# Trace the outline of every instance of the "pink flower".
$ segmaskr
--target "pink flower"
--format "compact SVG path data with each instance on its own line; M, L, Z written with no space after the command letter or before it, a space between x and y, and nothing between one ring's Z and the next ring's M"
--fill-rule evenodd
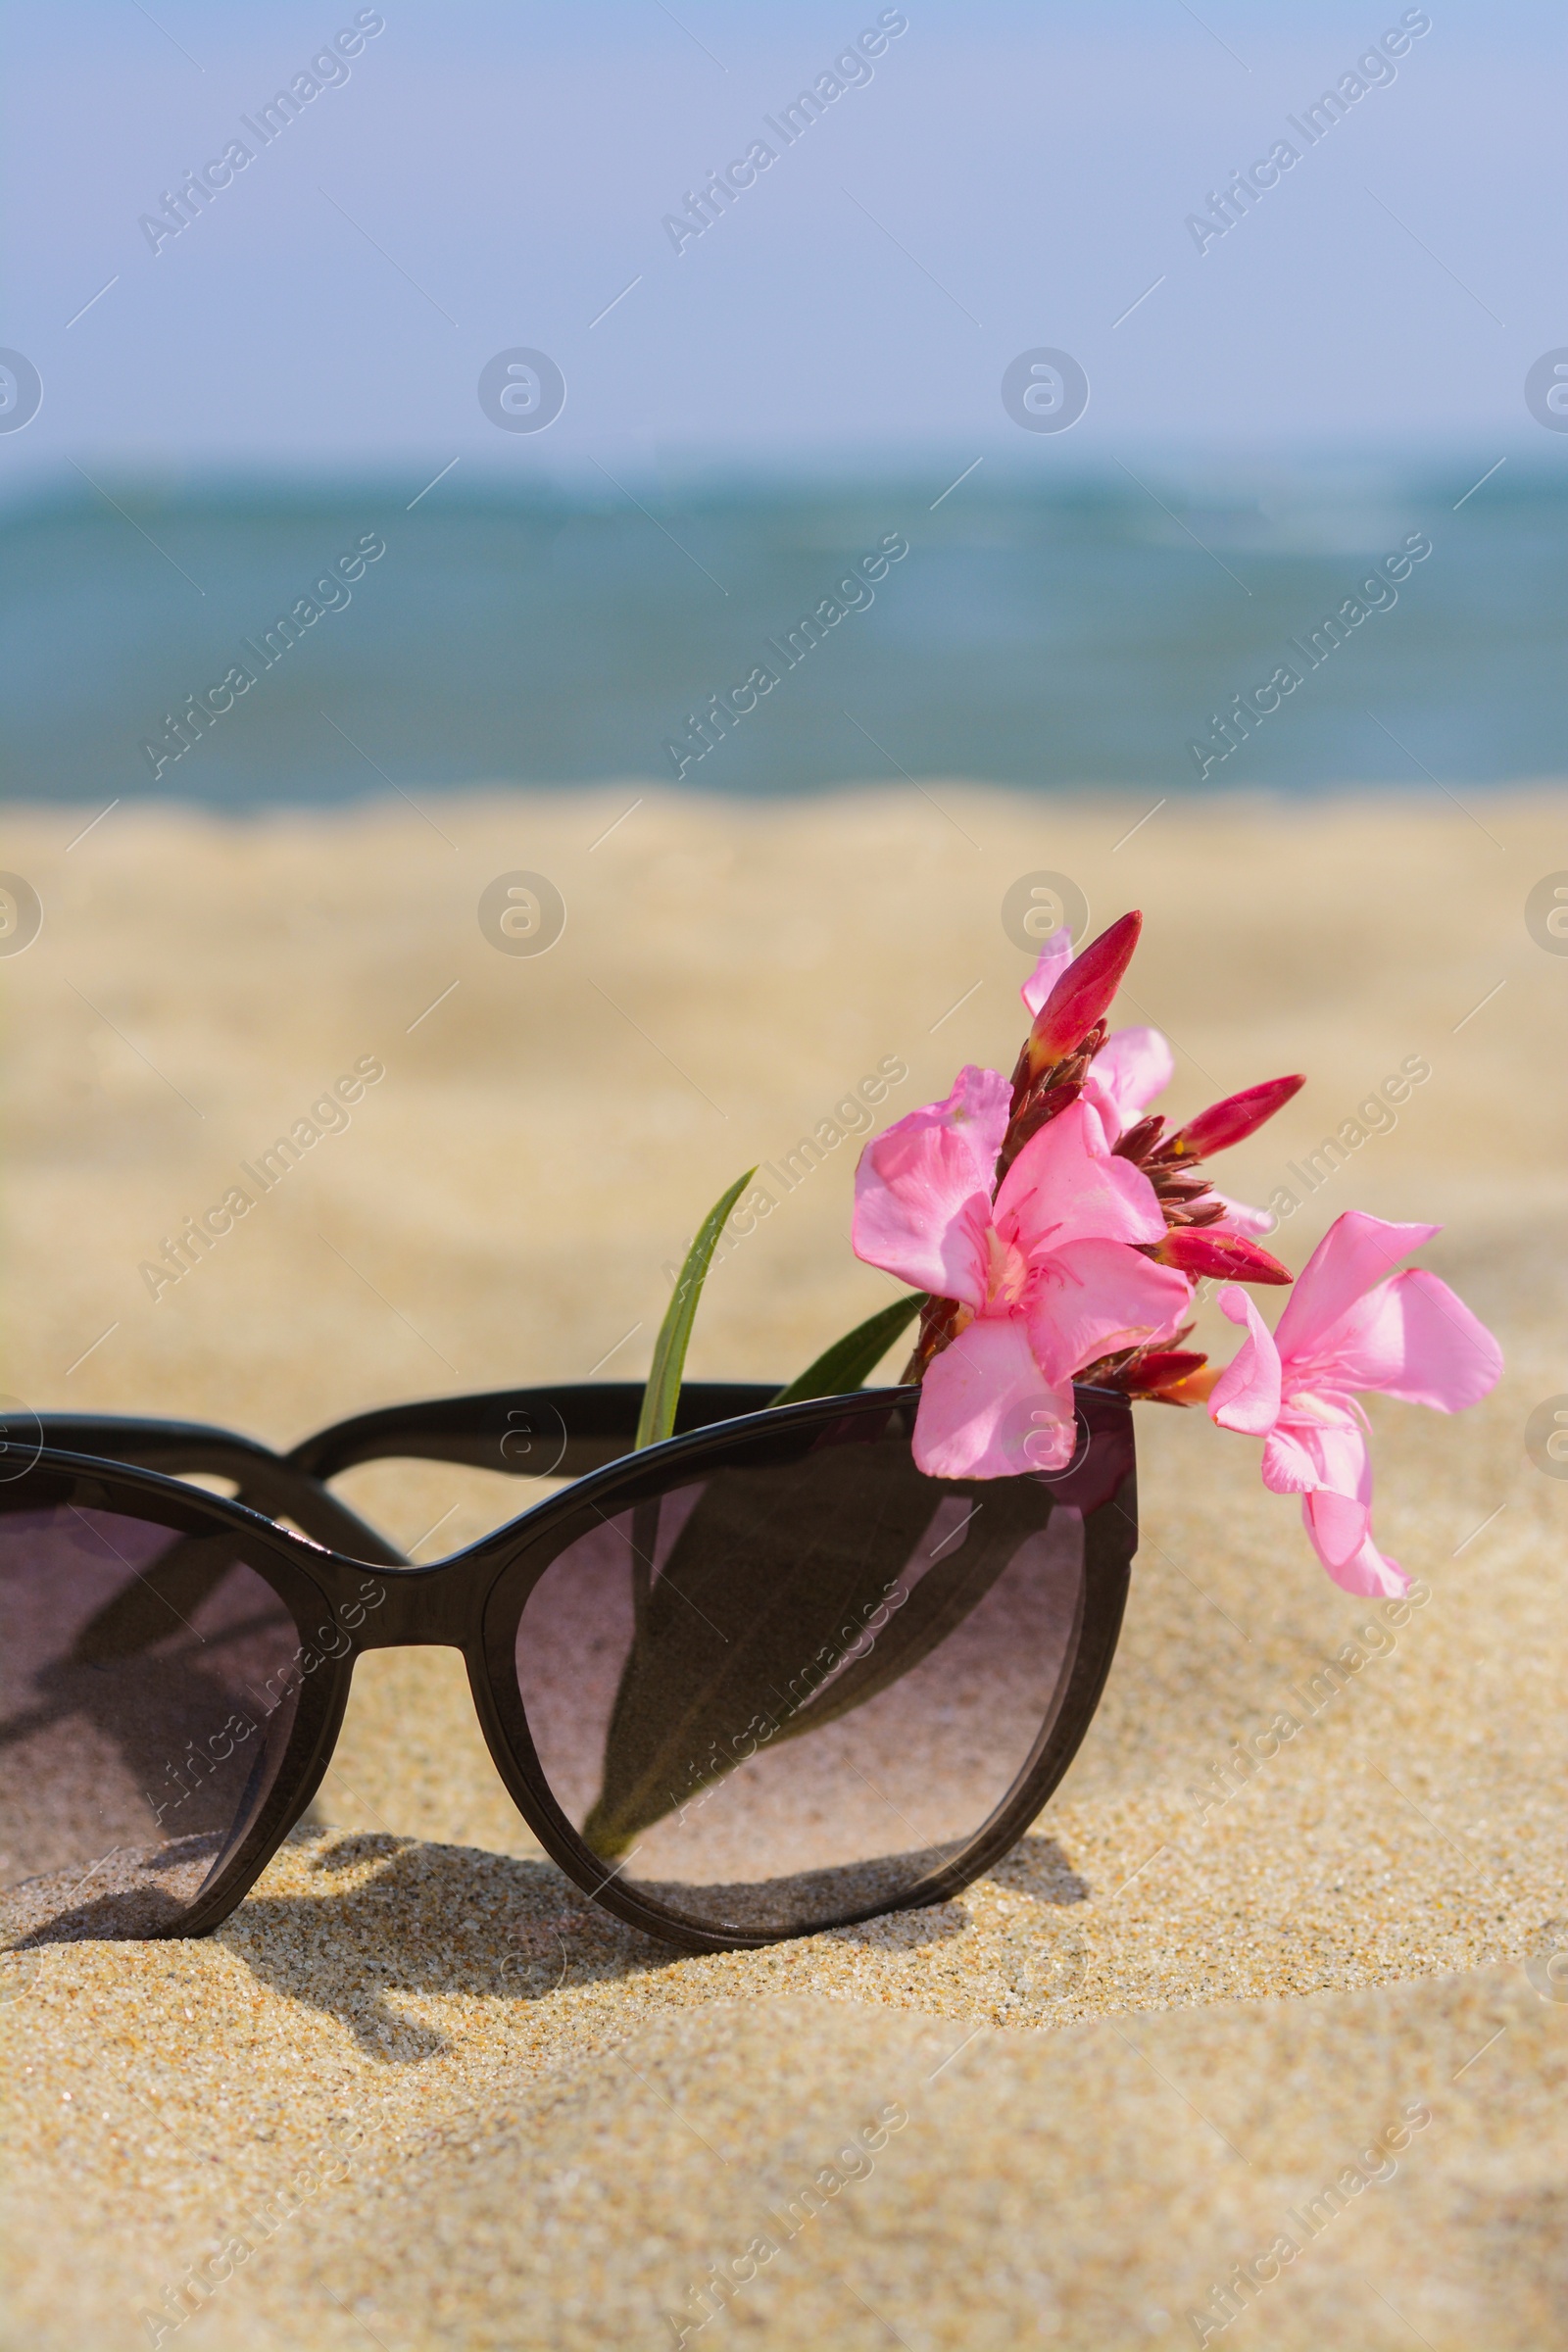
M1186 1278L1142 1254L1139 1246L1164 1242L1165 1222L1152 1187L1140 1170L1106 1152L1098 1115L1080 1101L1037 1132L1015 1158L993 1202L990 1190L1008 1119L1010 1088L998 1072L968 1066L947 1102L913 1112L867 1145L857 1173L854 1246L860 1258L969 1310L956 1336L925 1373L914 1440L915 1464L929 1476L985 1478L1066 1467L1075 1449L1072 1374L1107 1352L1174 1335L1191 1300Z
M1446 1284L1426 1269L1412 1267L1385 1280L1388 1268L1442 1231L1436 1225L1393 1224L1353 1210L1337 1219L1298 1280L1272 1336L1247 1294L1234 1286L1219 1293L1219 1306L1232 1321L1247 1324L1250 1336L1212 1390L1208 1409L1218 1426L1265 1438L1261 1476L1270 1492L1302 1494L1305 1529L1331 1578L1345 1590L1362 1595L1398 1594L1409 1582L1397 1563L1378 1552L1371 1536L1371 1474L1363 1412L1353 1393L1374 1390L1451 1413L1489 1393L1503 1367L1495 1340Z

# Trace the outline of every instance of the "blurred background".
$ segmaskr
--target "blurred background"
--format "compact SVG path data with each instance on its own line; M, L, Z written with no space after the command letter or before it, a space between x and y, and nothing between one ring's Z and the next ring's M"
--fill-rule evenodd
M0 415L7 792L98 805L170 792L209 809L474 784L677 778L688 716L742 682L886 532L911 554L684 777L726 795L952 775L1023 787L1197 787L1213 713L1255 687L1412 532L1434 553L1281 711L1208 770L1210 789L1500 784L1561 769L1567 414L1549 406L1563 322L1546 170L1566 27L1545 3L1413 9L1126 0L1085 14L1058 4L754 10L703 0L319 10L82 0L10 18L3 173L10 247L1 341L24 362ZM268 671L245 652L368 532L387 553ZM239 661L258 681L175 766L166 721ZM1028 374L1039 351L1066 354L1073 384ZM549 382L505 374L515 352L542 354Z

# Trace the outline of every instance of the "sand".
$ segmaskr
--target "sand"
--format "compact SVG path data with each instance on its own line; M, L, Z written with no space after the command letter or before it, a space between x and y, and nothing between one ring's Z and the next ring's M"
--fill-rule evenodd
M44 899L42 936L0 968L5 1055L5 1388L39 1407L177 1412L287 1441L329 1418L400 1396L645 1370L670 1260L733 1175L784 1153L884 1056L908 1063L892 1114L944 1092L959 1060L1010 1060L1025 958L998 918L1016 876L1068 873L1101 922L1141 904L1149 928L1119 1017L1156 1019L1177 1044L1176 1110L1286 1067L1309 1071L1309 1090L1225 1165L1229 1190L1263 1200L1406 1058L1431 1064L1397 1113L1284 1222L1276 1247L1296 1266L1343 1207L1446 1224L1425 1255L1499 1333L1509 1369L1494 1398L1457 1421L1374 1399L1379 1534L1427 1595L1399 1619L1335 1592L1244 1444L1177 1412L1140 1409L1143 1545L1112 1681L1078 1761L1035 1831L989 1880L941 1907L748 1955L681 1957L600 1915L543 1860L492 1773L454 1655L376 1654L361 1667L337 1760L312 1816L224 1929L205 1941L55 1945L0 1962L7 2098L7 2342L40 2348L169 2343L179 2316L209 2346L666 2345L1155 2346L1539 2348L1568 2342L1568 2003L1546 1961L1565 1940L1563 1485L1524 1452L1530 1411L1565 1388L1561 1056L1568 963L1534 943L1523 902L1565 859L1564 798L1165 805L1130 836L1152 799L1044 806L951 785L768 809L628 788L568 798L483 796L238 825L122 808L68 851L81 818L13 811L4 858ZM716 1270L697 1328L693 1373L783 1378L889 1292L847 1252L853 1141L821 1164ZM154 1301L138 1266L363 1055L386 1074L231 1237ZM517 1483L431 1467L352 1473L345 1494L434 1558L527 1501ZM568 919L548 955L497 954L474 914L487 883L521 868L553 879ZM1302 1727L1246 1778L1223 1768L1285 1710Z

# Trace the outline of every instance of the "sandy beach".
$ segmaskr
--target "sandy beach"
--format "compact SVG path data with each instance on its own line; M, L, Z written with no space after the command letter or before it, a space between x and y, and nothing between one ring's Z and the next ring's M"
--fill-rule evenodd
M5 1390L34 1407L188 1415L285 1444L348 1412L421 1395L643 1373L678 1258L706 1208L744 1167L784 1160L867 1072L894 1067L885 1118L945 1094L960 1061L1012 1064L1027 957L999 911L1019 876L1068 876L1099 927L1138 905L1146 936L1115 1019L1157 1023L1176 1048L1175 1113L1284 1069L1309 1073L1303 1094L1223 1164L1227 1191L1297 1199L1270 1244L1295 1268L1346 1207L1446 1226L1423 1255L1500 1337L1508 1370L1492 1397L1457 1420L1372 1398L1380 1541L1420 1582L1402 1614L1339 1593L1244 1443L1186 1413L1139 1408L1142 1542L1122 1642L1100 1714L1058 1795L1006 1863L953 1903L747 1955L682 1957L599 1914L543 1857L495 1778L454 1652L378 1653L362 1664L335 1763L310 1817L226 1926L203 1941L56 1944L0 1961L7 2114L5 2342L43 2352L172 2342L183 2282L227 2247L228 2272L185 2325L211 2347L821 2345L1176 2347L1224 2337L1257 2347L1526 2351L1567 2343L1568 1996L1543 1965L1568 1929L1564 1843L1567 1488L1525 1454L1531 1410L1567 1387L1561 1061L1568 959L1542 951L1523 918L1531 886L1568 861L1561 790L1474 799L1033 801L955 783L744 806L628 785L568 795L477 793L225 823L163 807L87 814L13 809L4 859L43 900L40 937L1 965ZM713 1271L689 1360L693 1376L784 1379L891 1293L847 1245L856 1137L846 1133ZM420 1559L451 1552L532 1498L518 1482L429 1465L350 1472L340 1491ZM164 1244L357 1066L364 1094L232 1232L178 1280L156 1278ZM547 954L499 953L475 911L492 882L542 874L565 910ZM1302 1729L1244 1779L1234 1753L1292 1705ZM1410 1081L1392 1123L1357 1122L1357 1106L1401 1068ZM1362 1137L1311 1185L1312 1154L1348 1126ZM1201 1336L1228 1356L1235 1335L1205 1306Z

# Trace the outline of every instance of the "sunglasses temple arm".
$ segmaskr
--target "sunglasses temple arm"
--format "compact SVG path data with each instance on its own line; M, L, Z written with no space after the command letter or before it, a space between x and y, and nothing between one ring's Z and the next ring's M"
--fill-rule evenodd
M323 1482L362 1462L393 1458L443 1460L519 1477L579 1477L623 1457L633 1446L644 1391L642 1382L579 1384L498 1391L459 1397L435 1398L374 1411L330 1426L299 1444L286 1458L292 1467ZM767 1409L777 1392L777 1383L686 1383L681 1391L676 1435Z
M406 1566L405 1555L318 1481L261 1444L216 1427L127 1416L45 1414L0 1421L0 1434L8 1448L22 1449L36 1445L180 1477L203 1473L232 1480L239 1502L272 1519L287 1518L315 1541L374 1565Z
M287 1518L314 1540L354 1559L375 1565L408 1566L407 1556L368 1523L317 1481L282 1460L259 1474L253 1468L235 1498L273 1519Z

